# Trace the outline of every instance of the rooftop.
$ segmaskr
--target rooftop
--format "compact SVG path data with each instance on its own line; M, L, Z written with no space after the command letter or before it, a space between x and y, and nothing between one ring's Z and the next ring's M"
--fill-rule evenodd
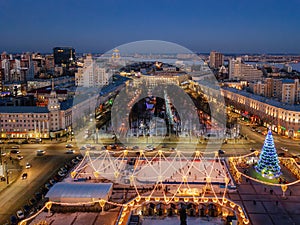
M29 106L0 106L0 113L49 113L49 111L47 107Z
M222 87L222 89L247 97L270 105L276 107L292 111L299 111L300 113L300 105L291 105L271 99L261 96L250 93L243 90L239 90L234 88L226 87Z

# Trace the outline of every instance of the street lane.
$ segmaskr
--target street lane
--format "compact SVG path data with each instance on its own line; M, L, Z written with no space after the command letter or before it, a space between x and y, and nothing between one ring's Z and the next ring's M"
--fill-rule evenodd
M21 152L24 157L20 162L23 167L21 174L24 172L28 172L28 176L26 180L22 180L20 175L17 180L8 186L7 188L0 192L0 224L4 223L8 220L10 216L15 214L15 212L21 208L26 204L28 204L28 200L33 197L34 193L38 191L49 179L62 166L69 160L76 156L65 154L65 143L59 143L61 144L24 145L20 148ZM41 149L46 150L46 154L43 156L36 156L36 149ZM30 162L32 164L32 168L28 169L25 169L26 162Z

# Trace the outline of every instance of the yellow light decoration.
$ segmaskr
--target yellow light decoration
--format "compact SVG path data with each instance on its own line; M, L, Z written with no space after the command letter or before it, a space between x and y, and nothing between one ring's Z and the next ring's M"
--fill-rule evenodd
M72 174L70 174L73 179L74 179L77 173L74 171L72 172L70 173Z
M159 156L161 156L163 152L161 151L163 150L159 150L158 152Z
M124 156L127 156L128 152L128 150L124 150L123 152Z
M123 218L121 218L118 223L121 224L123 223Z
M159 197L155 197L155 201L158 202L160 201L160 198Z
M158 181L161 182L162 182L162 176L158 176Z
M206 177L206 181L207 183L211 183L211 177Z
M243 211L241 207L239 205L238 207L238 211L241 213Z
M193 201L196 203L198 203L199 198L198 200L198 198L193 198Z
M218 152L216 151L214 153L216 158L218 156Z
M227 186L228 184L230 179L227 177L225 177L225 182Z
M223 203L227 204L226 203L229 201L225 198L223 198Z
M103 208L105 206L106 200L102 199L99 200L99 205Z
M209 199L208 198L204 198L203 202L204 201L206 203L207 203Z
M134 206L134 201L131 201L129 204L131 207Z
M28 223L26 221L22 221L21 220L20 225L26 225Z
M230 202L230 205L233 209L236 205L236 204L232 202Z
M52 206L52 201L51 203L50 201L46 203L45 206L48 210L50 210Z
M141 199L140 195L138 195L135 200L137 201L135 202L139 202Z
M95 178L98 178L100 175L101 174L97 171L94 171L93 174Z
M240 215L244 220L245 216L243 212L241 212Z
M178 197L174 197L174 201L177 202L179 201L179 198Z
M281 185L281 188L283 192L287 192L286 191L288 187L287 185Z
M149 202L150 201L150 197L146 197L145 200L147 202Z
M183 182L187 182L187 177L185 176L182 177Z
M256 150L254 153L256 157L259 155L259 151Z
M228 211L223 211L222 214L223 217L227 217L228 215Z
M86 151L85 154L86 157L90 156L89 155L89 151Z
M144 151L142 150L139 151L141 156L142 154L143 156Z
M167 203L170 201L170 198L165 196L164 199L166 204Z
M116 170L114 173L115 178L118 178L119 174L118 170L117 172Z
M132 175L128 178L130 179L130 185L133 186L134 182L134 175Z
M125 217L127 213L126 212L122 212L121 217L121 218Z
M128 205L127 204L123 207L123 211L126 211L128 209Z
M250 221L248 220L250 219L244 218L243 221L244 224L249 224Z
M184 198L184 202L188 202L190 200L188 198Z
M198 157L200 156L200 151L195 151L195 156Z
M213 202L215 203L219 200L217 198L213 198Z

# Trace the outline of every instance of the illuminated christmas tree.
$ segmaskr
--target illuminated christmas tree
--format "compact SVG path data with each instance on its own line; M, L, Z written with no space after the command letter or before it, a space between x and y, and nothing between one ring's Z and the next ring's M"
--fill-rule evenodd
M258 162L258 163L255 167L256 171L262 175L264 177L271 179L278 177L281 175L281 169L279 163L278 157L274 143L274 142L271 130L269 130L264 143Z

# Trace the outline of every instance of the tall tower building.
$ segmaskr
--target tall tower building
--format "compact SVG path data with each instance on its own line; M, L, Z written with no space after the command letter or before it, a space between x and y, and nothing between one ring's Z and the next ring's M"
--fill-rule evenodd
M54 64L56 65L69 67L70 65L74 63L75 59L75 49L70 47L55 47L54 49L53 47Z
M103 86L107 83L109 78L109 74L107 73L105 68L98 67L100 66L92 59L92 55L88 54L90 55L87 55L85 59L84 58L83 68L78 68L78 72L75 73L75 83L77 86L90 87L99 87Z
M211 68L217 68L221 67L224 63L224 58L223 54L220 53L215 51L211 51L210 54L210 62L209 64Z
M52 88L48 101L48 109L50 112L50 125L49 123L50 130L59 130L60 128L60 104L58 100L56 91L54 89L54 81L52 78Z

